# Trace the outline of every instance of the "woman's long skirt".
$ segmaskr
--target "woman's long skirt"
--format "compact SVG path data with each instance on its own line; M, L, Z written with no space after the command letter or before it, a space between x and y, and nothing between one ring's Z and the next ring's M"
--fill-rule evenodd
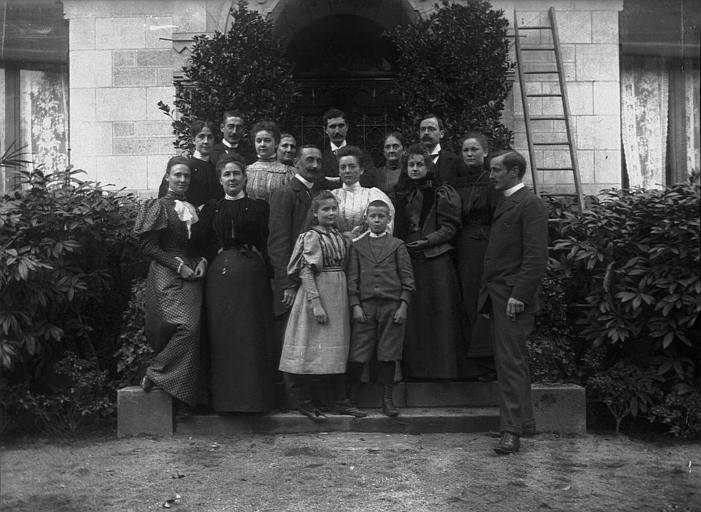
M195 405L196 401L199 366L201 307L202 303L202 281L185 281L173 270L152 261L150 267L146 283L145 333L148 341L155 352L145 375L159 387L172 396L191 406Z
M303 287L299 288L292 307L287 325L279 369L284 372L296 374L338 374L345 373L350 339L350 325L346 278L345 271L328 269L321 272L315 277L321 303L327 313L328 321L323 324L316 321L309 301Z
M445 253L433 258L427 258L421 253L411 255L416 289L409 306L403 355L404 375L410 378L430 378L449 379L458 377L458 348L462 338L460 316L459 289L457 277L450 253Z
M214 410L225 412L265 412L272 409L274 396L274 364L272 360L272 302L270 286L264 262L259 253L247 250L229 249L219 253L208 269L206 301L210 346L212 405Z
M477 377L489 372L494 372L493 349L490 321L477 312L478 300L482 277L484 257L488 241L485 232L485 227L481 225L466 225L457 239L458 259L458 271L460 279L462 294L463 313L466 324L464 335L465 343L461 354L460 377Z

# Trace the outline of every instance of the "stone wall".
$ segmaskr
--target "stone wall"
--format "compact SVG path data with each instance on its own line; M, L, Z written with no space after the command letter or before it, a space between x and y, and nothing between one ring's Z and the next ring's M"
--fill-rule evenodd
M172 129L169 120L157 107L157 102L161 100L172 105L174 93L173 72L182 66L188 54L174 50L173 34L184 33L194 34L213 31L225 22L230 2L226 1L160 0L64 0L65 17L69 21L70 135L73 165L87 171L88 178L141 192L153 192L161 181L167 159L174 153Z
M174 152L170 121L156 106L159 100L173 104L173 73L180 69L188 54L187 47L193 35L226 29L229 0L64 0L65 17L69 20L70 114L70 139L74 166L87 170L89 178L149 194L154 192L162 177L166 161ZM514 8L518 11L520 24L545 24L548 6L556 7L578 157L585 192L594 193L603 188L621 185L620 108L618 49L618 12L622 7L622 0L493 1L513 23ZM513 96L507 104L504 121L515 130L515 148L526 152L525 130L518 83L514 84ZM544 179L550 190L571 190L571 175L565 172L552 172ZM265 14L278 12L283 3L292 4L296 0L254 0L249 5ZM557 108L551 98L531 99L530 109L533 115L554 114ZM546 166L559 166L565 158L561 150L549 149L539 154ZM549 92L556 85L553 77L529 85L533 92ZM421 0L404 0L408 6L424 14L432 9L433 3ZM332 5L351 7L357 12L366 6L371 17L373 11L365 2L351 3L339 1ZM541 128L561 135L562 129L552 124Z
M518 26L549 25L547 10L550 2L555 8L571 117L571 122L583 188L585 194L594 194L604 188L621 187L620 89L618 31L618 13L622 6L620 1L587 1L553 2L516 1L512 2L494 2L495 7L503 9L513 26L514 6L518 13ZM514 146L524 154L528 154L520 88L517 79L505 115L505 122L515 131ZM573 190L571 173L567 171L540 172L539 183L545 183L544 190L565 192ZM536 160L545 167L565 167L569 165L568 149L551 148L537 149ZM562 113L560 98L529 98L530 115L556 115ZM555 93L560 91L556 75L537 75L538 79L529 78L528 93ZM565 139L564 123L553 121L534 124L537 130L550 132L551 140ZM551 68L550 55L538 52L524 54L529 63L544 69ZM532 31L520 41L526 46L550 42L549 33Z

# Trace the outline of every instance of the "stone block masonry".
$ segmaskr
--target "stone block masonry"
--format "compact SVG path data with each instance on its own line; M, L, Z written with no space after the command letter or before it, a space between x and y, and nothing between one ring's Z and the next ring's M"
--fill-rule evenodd
M167 159L174 154L172 130L169 119L157 109L159 99L172 104L174 94L173 73L183 62L173 49L171 40L174 29L174 16L188 28L204 30L204 2L188 2L181 0L152 1L112 0L66 0L63 5L69 24L70 44L69 48L71 151L73 165L86 171L89 178L144 193L161 176ZM153 167L153 179L149 180L149 166Z
M157 109L159 99L172 105L174 95L173 74L181 69L190 51L172 40L183 34L194 35L227 29L229 3L218 0L63 0L65 16L69 25L70 123L71 164L88 172L88 178L131 188L143 196L154 195L168 158L175 153L170 120ZM493 8L502 10L512 26L514 11L518 11L520 25L546 25L548 20L547 11L552 6L556 10L565 76L568 86L573 127L583 186L586 193L595 193L603 187L620 186L620 87L618 55L618 13L622 8L623 0L493 0ZM504 114L504 122L514 130L515 148L528 156L519 88L516 83ZM322 2L323 12L353 14L372 18L375 7L370 8L368 2ZM562 108L549 98L531 98L532 115L558 113ZM572 180L564 173L550 173L542 178L552 190L573 189ZM283 0L250 0L249 8L274 16ZM527 87L533 92L551 92L557 83L555 75L544 75ZM553 64L543 52L532 52L528 57L537 69L546 69ZM433 10L433 3L422 0L407 0L411 8L427 15ZM552 41L550 33L528 33L527 44L547 44ZM537 129L562 137L563 127L553 123L541 123ZM105 164L102 170L93 167Z
M620 151L620 88L618 46L618 13L622 8L622 1L577 0L566 2L529 0L517 1L495 0L493 6L503 11L512 24L514 10L518 12L520 26L549 25L548 8L554 6L571 116L571 124L584 194L596 194L602 189L621 184ZM519 86L516 81L512 92L514 147L524 155L528 155ZM574 192L572 173L562 172L539 173L539 182L542 190L548 192ZM562 107L559 98L530 98L529 103L531 115L562 115ZM533 75L537 80L529 79L528 92L559 93L556 75ZM529 70L553 69L555 64L553 55L545 52L526 53ZM539 164L547 167L567 164L570 160L546 147L545 151L535 153ZM532 31L521 41L525 45L548 45L553 41L548 31ZM539 122L534 128L539 131L550 130L550 140L561 140L564 133L564 123L548 125ZM603 150L607 158L599 155Z
M118 405L118 424L117 433L118 437L132 436L141 434L158 435L170 435L174 432L173 413L173 405L171 397L161 390L155 389L146 394L140 387L131 386L119 390L117 395Z

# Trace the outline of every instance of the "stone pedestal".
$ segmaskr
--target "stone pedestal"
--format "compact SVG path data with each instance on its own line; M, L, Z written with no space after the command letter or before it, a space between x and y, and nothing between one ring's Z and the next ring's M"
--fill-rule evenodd
M538 384L532 386L532 394L537 432L558 432L566 434L586 434L586 413L585 390L582 386L571 384Z
M118 390L117 400L118 410L118 421L117 436L122 437L142 434L155 435L172 435L174 431L173 404L172 398L162 390L154 389L147 394L139 386L130 386Z

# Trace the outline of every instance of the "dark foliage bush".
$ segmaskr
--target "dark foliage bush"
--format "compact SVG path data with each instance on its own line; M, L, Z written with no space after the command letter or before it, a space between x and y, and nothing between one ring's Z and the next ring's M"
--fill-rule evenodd
M49 414L54 409L39 398L52 396L58 372L64 371L62 379L78 377L78 369L71 375L68 368L56 364L63 359L68 366L94 365L95 379L105 371L108 379L116 370L113 355L116 349L122 313L129 299L131 282L145 270L132 229L138 203L132 195L106 190L99 184L78 179L79 171L47 175L35 172L19 172L28 185L0 200L0 365L4 387L11 390L22 384L36 400L24 400L27 407L36 406L36 415ZM65 359L69 352L75 354L73 359Z
M700 186L696 175L686 184L680 184L661 190L608 191L606 198L581 214L560 211L558 225L559 236L553 247L564 275L574 286L568 287L568 302L586 304L580 332L593 350L601 354L595 363L583 365L594 397L606 402L613 395L627 396L628 407L617 406L619 411L642 415L654 421L661 420L670 426L672 433L690 435L692 428L683 428L675 422L675 411L695 409L693 393L679 393L680 389L693 389L701 375L701 343L698 318L701 307L699 212ZM644 387L651 374L659 377L659 393L653 393L643 409L633 390ZM658 408L667 403L668 414Z
M539 383L558 383L579 382L579 377L573 340L576 338L576 334L569 324L568 310L562 285L561 274L557 266L550 265L542 281L539 293L542 309L536 318L534 329L528 340L530 363L531 381Z
M619 433L621 421L629 415L648 414L653 403L658 403L662 394L658 384L664 379L653 370L644 370L633 364L623 361L618 361L613 366L598 371L588 380L587 389L608 408L615 421L615 432Z
M218 125L225 110L232 109L240 111L249 125L261 119L273 119L285 127L290 115L290 108L297 93L297 87L292 78L291 65L286 59L282 47L272 36L273 22L248 9L246 0L241 0L229 10L234 21L226 33L216 31L211 35L195 35L191 56L182 70L190 83L176 87L175 112L166 104L159 102L159 108L173 119L174 132L177 138L174 146L182 150L189 150L190 140L188 129L192 121L210 119Z
M27 412L41 431L51 434L63 434L76 432L78 428L89 422L96 422L114 412L114 402L111 398L112 389L109 385L107 371L98 369L97 362L81 359L69 351L63 359L59 360L52 369L51 386L44 392L35 392L22 385L22 392L15 395L14 409Z
M119 339L119 347L114 355L117 362L116 374L117 378L116 387L120 387L137 384L145 369L152 355L153 351L147 342L144 330L145 322L145 280L140 280L133 285L130 299L127 307L122 316L123 323Z
M701 381L697 381L693 386L682 383L675 385L671 391L665 395L664 399L660 404L653 407L650 412L650 420L666 425L671 433L676 436L688 438L697 438L701 436Z
M489 2L482 0L469 0L464 4L455 4L443 0L429 17L404 26L399 26L388 34L398 53L398 74L395 84L394 94L400 99L399 108L404 134L416 133L417 118L428 112L434 112L445 119L448 140L453 143L468 130L483 130L497 147L505 147L510 143L512 134L499 120L511 85L506 76L513 67L508 58L510 44L507 35L508 23L501 10L494 10Z

